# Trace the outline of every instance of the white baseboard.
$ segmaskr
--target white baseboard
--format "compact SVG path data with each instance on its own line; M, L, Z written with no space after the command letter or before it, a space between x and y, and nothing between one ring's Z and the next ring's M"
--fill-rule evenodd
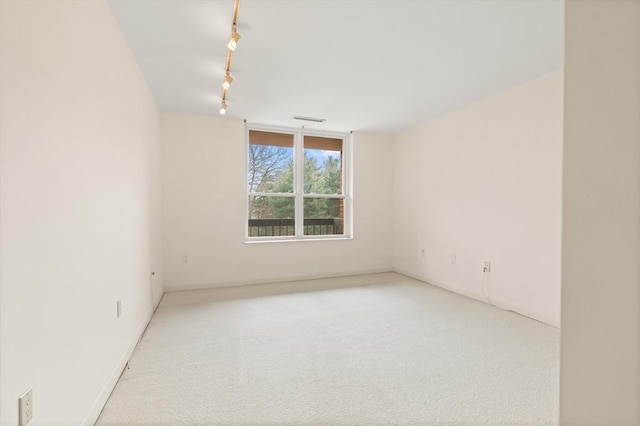
M165 286L165 292L170 292L194 290L200 290L220 288L244 286L251 285L308 280L345 277L389 272L395 271L390 265L389 267L355 271L340 273L318 274L294 276L276 277L261 279L230 281L196 284L180 285L174 284Z
M519 314L557 328L560 328L560 324L559 321L546 315L540 313L532 310L511 304L500 299L496 299L492 296L493 305L499 308L506 310L515 312Z
M561 327L560 326L559 322L553 318L535 311L503 301L492 296L492 305L505 310L512 311L532 319L539 321L557 328ZM470 292L470 291L453 286L431 280L425 278L397 268L393 270L398 273L423 282L476 300L489 304L489 303L482 294Z
M160 304L164 296L165 291L163 287L162 292L158 298L157 301L154 301L153 310L153 312L154 314Z
M150 322L156 308L165 293L163 289L163 293L154 307L154 310L150 311L129 345L116 365L109 378L96 398L89 411L81 423L82 426L93 426L96 422L98 418L124 370L143 334Z

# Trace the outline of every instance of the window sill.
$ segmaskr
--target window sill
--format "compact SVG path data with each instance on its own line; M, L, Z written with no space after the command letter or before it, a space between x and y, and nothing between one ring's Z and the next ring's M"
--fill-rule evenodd
M353 236L341 236L339 237L315 238L306 238L276 239L245 239L244 244L252 245L252 244L275 243L281 243L304 242L332 241L338 241L353 240Z

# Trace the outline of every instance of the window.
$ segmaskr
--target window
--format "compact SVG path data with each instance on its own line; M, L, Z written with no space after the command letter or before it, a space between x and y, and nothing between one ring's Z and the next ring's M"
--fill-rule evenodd
M247 223L246 236L251 240L284 240L349 237L350 233L348 217L350 213L347 164L348 150L348 135L344 134L319 132L302 129L275 128L251 125L247 127Z

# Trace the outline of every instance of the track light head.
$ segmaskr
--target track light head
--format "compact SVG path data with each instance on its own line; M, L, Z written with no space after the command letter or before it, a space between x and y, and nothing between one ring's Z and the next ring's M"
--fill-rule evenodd
M227 104L225 100L223 99L221 103L220 114L223 115L226 113L227 108Z
M241 37L239 33L238 33L235 24L232 28L231 38L227 46L231 51L235 51L237 44L239 41Z
M233 81L233 79L229 73L227 72L225 75L223 85L222 83L222 87L226 90L229 89L230 86Z

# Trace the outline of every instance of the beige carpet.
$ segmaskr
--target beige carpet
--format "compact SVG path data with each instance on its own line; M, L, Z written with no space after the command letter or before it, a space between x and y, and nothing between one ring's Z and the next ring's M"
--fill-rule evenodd
M99 425L372 425L382 424L417 425L553 425L558 420L559 329L393 273L374 275L166 294L132 359L98 420Z

